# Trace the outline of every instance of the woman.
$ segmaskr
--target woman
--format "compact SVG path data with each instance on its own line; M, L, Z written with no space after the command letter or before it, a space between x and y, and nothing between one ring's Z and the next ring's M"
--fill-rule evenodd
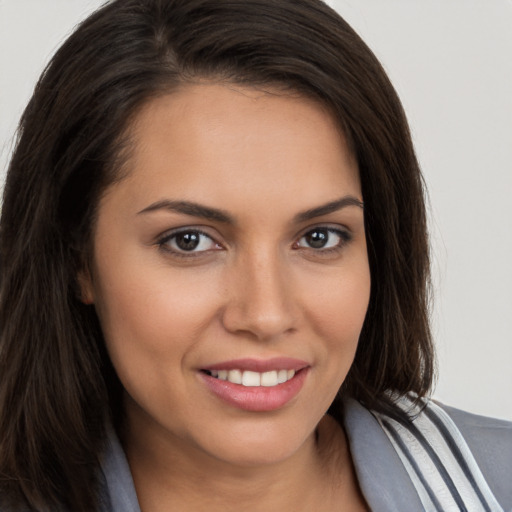
M106 5L83 23L57 53L44 74L24 114L5 189L0 242L2 263L0 425L1 507L6 510L239 510L507 510L512 504L507 482L512 427L504 422L480 419L428 402L434 366L427 310L428 252L422 182L402 109L393 89L373 54L339 16L317 0L122 0Z

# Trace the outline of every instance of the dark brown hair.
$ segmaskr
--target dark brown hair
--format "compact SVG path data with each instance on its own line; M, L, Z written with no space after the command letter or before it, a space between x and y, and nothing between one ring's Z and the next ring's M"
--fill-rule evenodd
M432 383L434 362L427 314L428 250L422 180L401 103L375 56L341 17L319 0L119 0L109 3L85 20L62 46L45 70L21 119L17 144L8 172L0 228L0 495L38 510L93 510L96 506L98 459L105 437L105 425L119 417L119 384L106 354L99 325L93 307L81 304L75 279L90 247L90 236L98 201L104 189L121 177L122 160L129 154L129 140L122 137L137 109L151 98L200 79L271 88L277 86L318 100L335 116L357 159L362 185L372 285L370 302L355 360L341 391L378 410L389 406L386 392L427 394ZM341 406L336 400L329 411L340 419Z

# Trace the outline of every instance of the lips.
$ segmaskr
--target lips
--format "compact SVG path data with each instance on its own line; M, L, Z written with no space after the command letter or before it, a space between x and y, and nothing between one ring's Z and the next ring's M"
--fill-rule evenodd
M257 412L276 410L288 404L300 391L309 372L309 366L307 362L291 358L274 358L269 360L243 359L222 362L204 368L198 373L201 379L210 391L224 402L239 409Z

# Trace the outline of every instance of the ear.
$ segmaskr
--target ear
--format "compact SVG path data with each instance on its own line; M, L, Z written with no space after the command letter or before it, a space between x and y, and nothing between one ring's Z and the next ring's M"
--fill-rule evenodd
M86 305L90 305L94 304L94 289L90 272L88 269L83 269L78 272L77 277L77 282L79 290L79 298L82 303Z

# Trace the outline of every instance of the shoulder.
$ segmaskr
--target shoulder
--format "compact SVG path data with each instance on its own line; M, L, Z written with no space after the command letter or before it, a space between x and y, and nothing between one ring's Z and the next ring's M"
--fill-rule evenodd
M457 426L469 444L477 450L485 449L495 451L496 449L505 451L512 460L512 421L503 420L474 414L434 401L434 403L446 412Z
M430 510L504 510L512 510L512 488L509 483L512 472L512 426L510 422L475 415L442 405L434 401L411 396L390 396L395 408L386 412L372 412L402 461L413 483L425 509Z
M438 403L441 409L447 413L461 433L476 461L499 502L505 504L507 510L512 510L512 487L511 483L512 467L512 422L491 418L470 413Z

